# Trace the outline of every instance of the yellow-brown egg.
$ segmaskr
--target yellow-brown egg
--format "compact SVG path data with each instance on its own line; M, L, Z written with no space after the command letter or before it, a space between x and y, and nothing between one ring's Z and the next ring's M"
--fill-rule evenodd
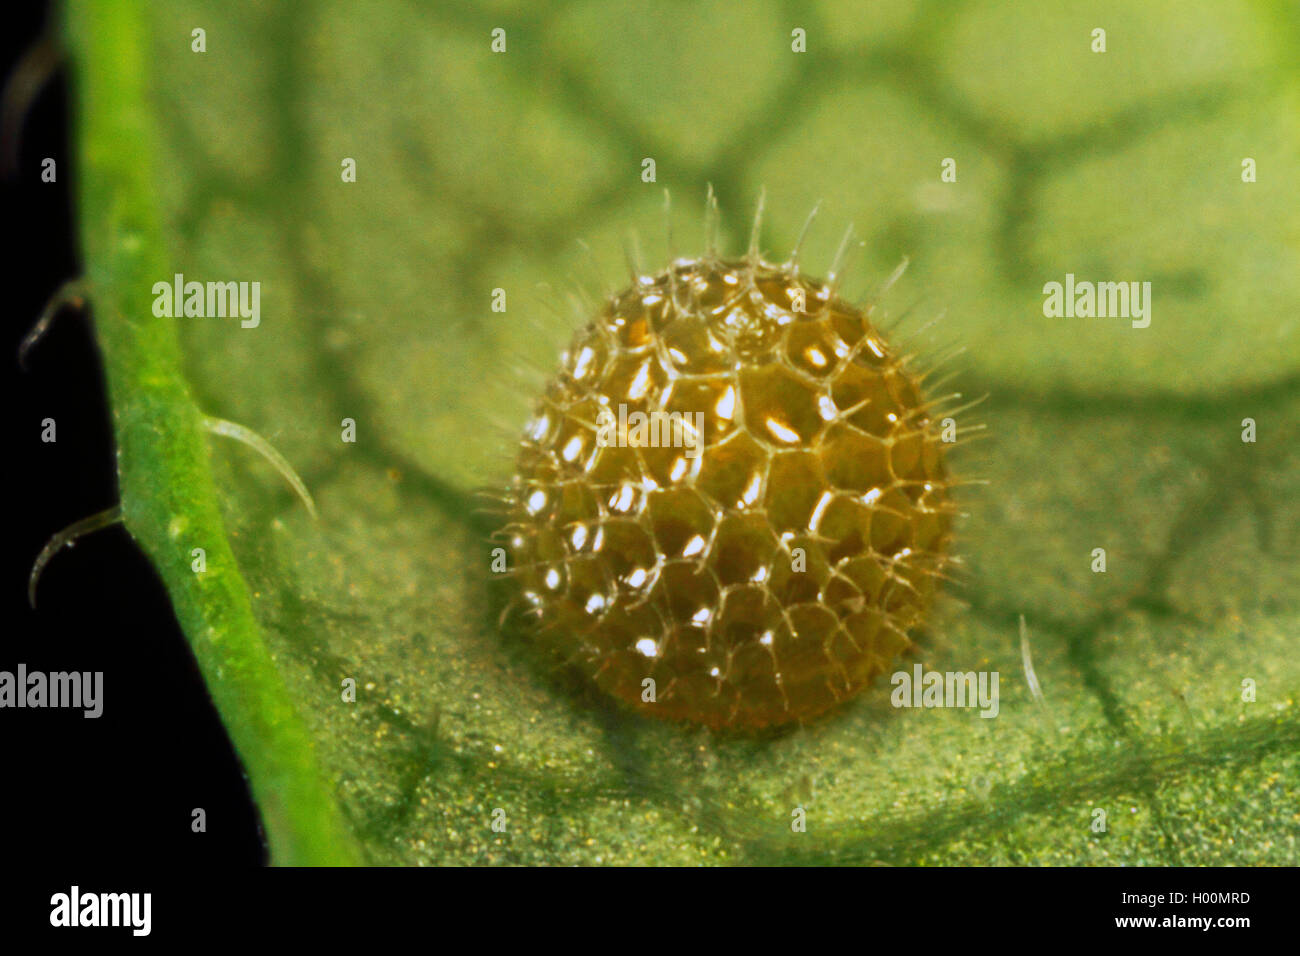
M953 512L943 446L918 383L861 310L837 298L830 286L751 255L743 260L681 260L608 300L596 319L576 336L525 430L502 531L517 600L538 639L606 691L646 715L744 730L814 718L862 690L910 645L909 634L926 612L947 562Z

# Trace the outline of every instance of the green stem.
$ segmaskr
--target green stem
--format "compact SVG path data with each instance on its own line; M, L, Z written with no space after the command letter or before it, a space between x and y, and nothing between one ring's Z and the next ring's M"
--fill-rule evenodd
M148 99L148 74L154 60L141 0L87 0L68 4L65 36L74 71L76 141L79 147L79 215L86 270L108 382L118 456L118 474L124 523L162 577L218 711L243 762L268 835L273 863L293 865L349 864L358 861L358 850L317 760L314 744L258 629L248 592L227 539L199 412L182 373L182 355L174 319L154 316L152 285L173 275L163 238L154 163L158 139ZM191 570L191 548L206 551L207 571Z

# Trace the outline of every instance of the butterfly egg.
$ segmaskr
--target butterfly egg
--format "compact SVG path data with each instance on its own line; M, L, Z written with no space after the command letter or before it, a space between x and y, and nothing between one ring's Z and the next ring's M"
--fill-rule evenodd
M948 564L954 512L944 446L919 383L873 325L868 312L839 299L832 286L751 253L742 259L681 259L608 299L594 320L575 336L526 427L505 504L506 522L498 537L506 547L515 603L535 638L611 695L646 715L722 728L753 729L816 717L864 689L908 647Z

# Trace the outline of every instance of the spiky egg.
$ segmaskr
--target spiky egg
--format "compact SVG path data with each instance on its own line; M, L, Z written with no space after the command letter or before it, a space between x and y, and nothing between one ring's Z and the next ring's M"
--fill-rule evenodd
M502 532L519 607L537 639L612 696L647 715L723 728L754 729L813 718L862 691L911 644L910 634L926 614L948 563L954 513L944 446L919 382L862 310L840 299L832 284L803 276L793 263L773 264L753 252L741 259L681 259L608 299L593 322L576 335L526 428L506 502L508 517Z

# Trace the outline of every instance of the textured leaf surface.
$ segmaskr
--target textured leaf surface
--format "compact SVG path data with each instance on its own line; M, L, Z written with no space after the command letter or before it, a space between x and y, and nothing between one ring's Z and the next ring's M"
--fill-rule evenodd
M181 319L185 372L203 411L255 427L299 467L321 506L314 525L265 465L239 446L212 445L218 492L255 615L367 860L378 863L780 862L1192 864L1300 863L1300 654L1300 460L1300 209L1293 175L1300 158L1300 21L1288 2L1117 2L1036 9L1013 3L745 3L589 3L160 5L151 13L165 268L193 278L260 280L263 324L247 331L228 319ZM914 347L963 344L961 390L991 397L978 411L993 435L959 461L989 485L969 493L961 544L971 574L941 609L921 658L929 669L999 671L1002 697L997 720L966 710L894 710L885 685L833 718L776 739L743 740L652 724L580 700L520 655L498 632L488 586L486 531L470 493L508 478L511 441L574 326L556 290L589 272L619 284L623 232L638 229L649 261L666 258L660 187L672 188L677 251L696 253L705 182L717 188L732 249L743 244L758 189L768 187L767 249L788 249L815 200L826 199L804 262L828 264L848 220L865 240L852 271L867 291L908 255L912 266L883 304L912 330L946 314ZM1065 276L1153 282L1153 323L1043 317L1041 285ZM1024 614L1043 701L1029 696L1017 621ZM507 29L508 53L490 53L491 28ZM808 833L791 833L793 807L808 808ZM939 183L942 158L957 159L958 182ZM208 53L189 52L193 27L207 29ZM642 158L657 160L658 185L640 182ZM1242 157L1258 160L1259 182L1241 182ZM342 678L357 678L359 702L340 701ZM1109 53L1089 51L1095 26L1107 29ZM807 29L808 53L790 52L792 28ZM358 182L340 182L342 158L357 159ZM357 444L340 442L341 419L356 419ZM1095 547L1108 549L1107 574L1088 568ZM1258 443L1240 441L1244 417L1258 421ZM489 311L495 287L507 289L508 312ZM506 810L507 832L490 829L493 808ZM1107 832L1091 831L1095 808L1107 811ZM1257 682L1258 700L1242 702L1243 679Z

